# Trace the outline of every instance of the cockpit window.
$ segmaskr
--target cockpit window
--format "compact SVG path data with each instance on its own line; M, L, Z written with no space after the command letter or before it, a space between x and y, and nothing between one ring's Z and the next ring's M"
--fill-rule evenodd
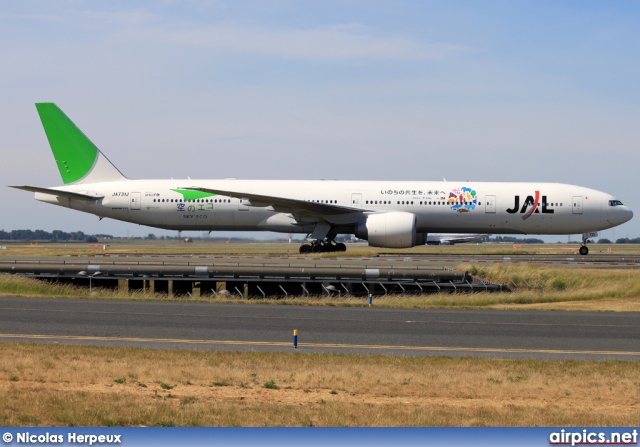
M624 204L621 201L617 200L610 200L609 202L609 206L621 206Z

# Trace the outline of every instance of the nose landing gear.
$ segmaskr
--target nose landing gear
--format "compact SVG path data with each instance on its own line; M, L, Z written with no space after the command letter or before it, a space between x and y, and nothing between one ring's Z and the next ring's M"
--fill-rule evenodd
M583 233L582 236L582 242L581 246L579 250L580 255L584 256L588 254L589 250L587 246L587 243L592 242L587 238L591 237L595 237L597 236L597 232L593 232L589 233Z

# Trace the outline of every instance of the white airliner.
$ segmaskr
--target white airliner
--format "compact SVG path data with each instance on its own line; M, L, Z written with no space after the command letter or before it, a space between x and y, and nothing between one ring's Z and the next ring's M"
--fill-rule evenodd
M105 217L163 229L203 231L267 231L308 234L311 242L300 247L300 253L347 250L343 244L335 243L334 238L340 234L353 234L375 247L406 248L426 243L428 233L555 234L584 234L579 253L586 255L588 238L596 232L620 225L633 217L633 212L614 197L606 193L578 186L553 183L505 183L410 181L226 180L130 180L119 171L54 103L38 103L36 106L64 184L57 187L12 186L34 193L37 200Z

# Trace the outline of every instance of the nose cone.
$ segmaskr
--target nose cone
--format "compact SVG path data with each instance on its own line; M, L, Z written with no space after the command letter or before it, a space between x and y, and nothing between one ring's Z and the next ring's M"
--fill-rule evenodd
M626 208L625 211L624 222L626 222L632 219L634 214L633 215L633 211L627 207L624 208Z
M612 219L612 223L615 225L620 225L632 219L634 214L633 215L633 211L626 206L618 206L613 214Z

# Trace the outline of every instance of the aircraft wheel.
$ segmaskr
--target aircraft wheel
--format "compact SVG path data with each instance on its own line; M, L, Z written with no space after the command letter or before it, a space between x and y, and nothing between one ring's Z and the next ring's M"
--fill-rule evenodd
M584 256L588 254L589 250L587 246L581 246L579 250L579 253Z
M314 253L320 253L324 251L322 246L320 244L316 244L311 246L311 252Z
M346 252L346 245L343 243L337 243L335 249L339 252Z
M307 254L311 252L311 246L306 244L300 246L299 251L300 254Z

